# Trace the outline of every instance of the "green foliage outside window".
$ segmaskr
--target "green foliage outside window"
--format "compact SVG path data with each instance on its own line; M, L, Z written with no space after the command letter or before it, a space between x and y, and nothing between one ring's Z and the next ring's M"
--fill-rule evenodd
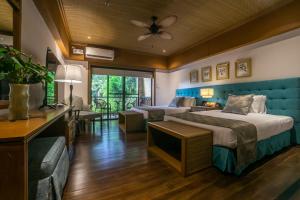
M116 113L122 110L124 105L123 104L123 97L125 93L125 109L129 109L134 106L137 102L138 92L138 78L134 77L111 76L105 75L99 75L93 74L92 79L91 92L93 101L92 102L93 108L96 109L95 101L94 98L105 100L103 101L107 102L107 96L108 98L108 102L111 107L111 112ZM125 91L123 91L123 81L125 77Z

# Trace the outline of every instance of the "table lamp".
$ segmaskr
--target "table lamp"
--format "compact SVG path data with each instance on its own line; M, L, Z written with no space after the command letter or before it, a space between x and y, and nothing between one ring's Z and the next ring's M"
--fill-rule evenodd
M214 89L212 88L201 88L200 91L201 96L204 98L212 98L214 94Z
M70 94L69 98L70 106L72 106L72 102L73 98L72 96L73 86L74 83L80 83L82 82L81 67L80 65L59 65L57 68L55 76L55 81L57 82L70 83Z

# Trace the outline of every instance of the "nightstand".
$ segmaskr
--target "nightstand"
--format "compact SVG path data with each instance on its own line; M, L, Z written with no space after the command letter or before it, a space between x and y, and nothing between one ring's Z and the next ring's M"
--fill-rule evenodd
M218 107L214 107L202 106L192 106L191 108L191 112L202 111L218 110L220 110L222 109Z

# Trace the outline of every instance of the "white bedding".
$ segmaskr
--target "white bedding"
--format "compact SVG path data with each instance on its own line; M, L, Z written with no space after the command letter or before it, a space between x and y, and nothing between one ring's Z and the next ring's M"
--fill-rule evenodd
M256 126L257 130L257 137L258 141L265 139L283 132L288 130L292 128L294 123L292 118L287 116L281 116L275 115L254 113L250 113L247 115L241 115L228 113L224 113L219 110L214 110L212 111L193 112L196 114L216 117L223 118L245 121L250 123ZM222 127L215 126L199 123L192 122L169 116L165 115L165 121L174 121L185 124L194 126L208 129L213 131L213 144L218 145L225 146L231 148L235 148L236 146L237 140L233 133L231 129Z
M186 112L190 110L192 108L188 107L176 107L160 106L149 106L152 108L163 109L165 111L165 115L168 115L173 114ZM132 108L131 110L136 112L143 113L144 117L144 119L148 119L148 111L143 110L136 108Z

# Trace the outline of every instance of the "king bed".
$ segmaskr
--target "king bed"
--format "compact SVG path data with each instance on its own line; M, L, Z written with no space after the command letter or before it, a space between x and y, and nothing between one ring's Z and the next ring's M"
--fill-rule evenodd
M211 111L194 112L191 114L206 116L210 116L214 117L227 119L240 120L245 121L252 124L256 126L257 132L257 142L271 137L279 134L286 131L290 130L293 126L293 118L286 116L281 116L275 115L254 113L250 113L246 115L241 115L229 113L225 113L219 110L215 110ZM202 128L207 129L213 131L213 145L222 146L227 148L234 149L237 147L237 137L230 128L223 127L210 125L202 123L198 123L182 119L175 116L165 115L165 121L173 121L184 124Z
M142 113L145 121L149 122L162 121L163 121L165 115L180 113L184 113L190 111L191 107L196 105L196 99L195 97L181 96L175 96L172 100L170 104L167 106L153 106L135 107L130 110L132 111Z
M214 98L204 100L217 102L225 106L223 111L218 110L197 112L182 114L173 114L165 116L165 121L173 121L180 123L212 130L213 134L213 165L222 171L239 175L251 164L269 155L271 155L291 145L300 143L300 78L287 79L264 81L213 86L215 93ZM252 112L239 114L226 111L227 101L232 94L242 96L246 96L250 94L260 95L266 97L265 105L266 111L258 113ZM188 88L186 89L177 89L176 95L192 96L200 98L199 92L200 88ZM226 120L231 123L231 127L226 123ZM236 134L237 129L241 134ZM244 142L247 145L239 145ZM248 137L252 134L253 138ZM239 161L244 159L244 162Z

